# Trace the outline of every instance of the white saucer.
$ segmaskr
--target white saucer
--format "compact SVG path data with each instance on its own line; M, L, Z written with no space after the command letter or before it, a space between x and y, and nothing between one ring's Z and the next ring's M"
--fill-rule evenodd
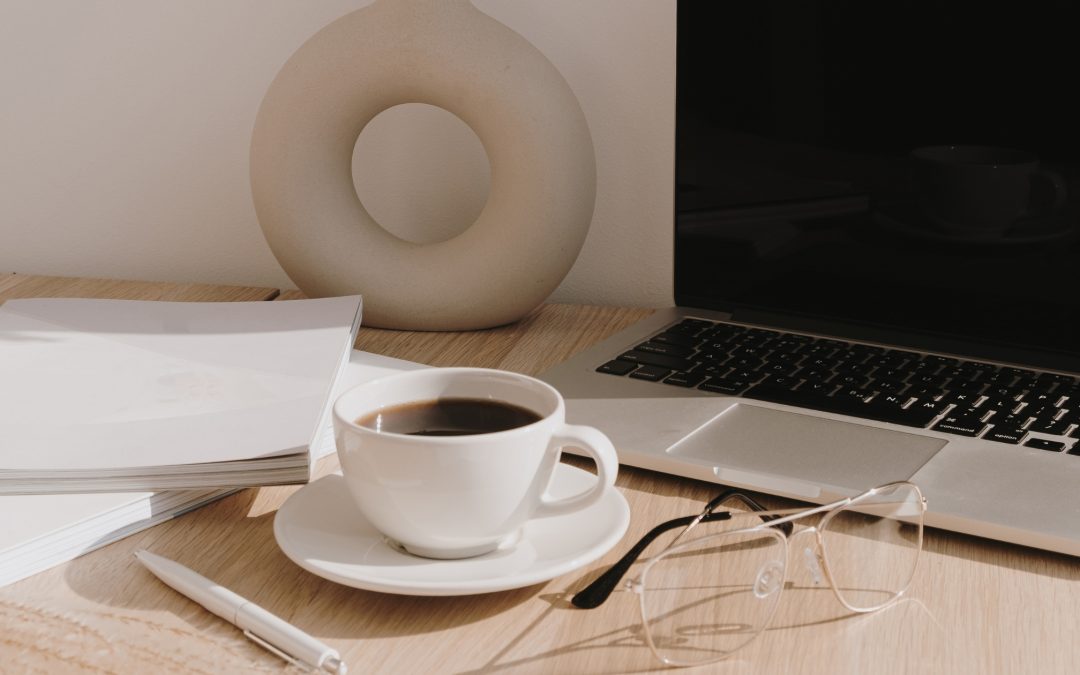
M340 473L321 478L293 494L278 510L274 523L275 538L285 554L299 566L321 577L356 588L400 594L438 596L484 593L523 587L546 581L587 565L609 551L626 532L630 516L627 502L617 489L609 490L600 501L574 514L529 520L516 546L472 558L457 560L434 560L414 556L388 544L385 538L359 513ZM564 464L557 465L549 493L556 497L570 496L586 490L597 480L592 473Z
M873 215L876 222L885 229L909 237L961 244L1002 246L1051 242L1073 235L1073 224L1067 215L1059 214L1021 220L1005 232L984 234L979 232L967 233L942 230L941 225L922 212L918 207L909 202L879 204Z

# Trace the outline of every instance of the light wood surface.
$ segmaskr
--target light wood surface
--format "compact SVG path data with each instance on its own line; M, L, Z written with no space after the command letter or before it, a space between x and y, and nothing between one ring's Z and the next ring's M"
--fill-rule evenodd
M657 522L694 512L719 489L714 485L623 467L617 485L632 507L628 535L600 561L546 583L514 591L466 597L422 598L368 592L337 585L297 568L277 547L271 530L275 510L297 487L270 487L245 491L0 590L0 673L281 672L283 662L247 641L239 631L161 584L133 560L133 551L142 547L179 561L246 596L340 650L353 673L621 673L660 670L639 638L636 595L618 590L604 606L589 611L571 608L566 601ZM793 555L792 578L772 627L730 661L687 672L762 673L1075 673L1080 666L1080 559L939 531L928 531L921 568L906 600L872 615L850 616L827 590L815 588ZM435 365L478 365L535 373L646 314L649 310L545 305L518 324L486 331L457 333L416 333L363 329L358 342L360 349ZM266 290L13 277L0 277L0 298L34 293L214 300L298 297ZM335 470L337 461L329 457L319 465L320 474ZM794 506L792 502L763 498L771 507Z

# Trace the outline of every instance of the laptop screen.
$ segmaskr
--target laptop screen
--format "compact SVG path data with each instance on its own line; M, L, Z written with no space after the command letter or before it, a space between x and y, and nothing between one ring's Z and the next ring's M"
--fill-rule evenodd
M929 349L961 344L969 354L1072 370L1080 360L1080 233L1077 204L1080 194L1080 119L1073 103L1077 63L1074 33L1080 19L1077 3L1037 0L1005 4L912 2L882 3L847 0L737 2L679 0L677 41L675 287L677 304L732 312L737 316L784 316L813 325L884 331L902 344Z

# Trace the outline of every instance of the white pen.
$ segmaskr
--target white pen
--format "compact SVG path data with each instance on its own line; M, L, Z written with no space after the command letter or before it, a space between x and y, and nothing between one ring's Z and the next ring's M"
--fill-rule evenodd
M291 663L342 675L347 672L347 667L336 651L283 620L242 597L176 562L139 549L134 556L163 582L225 620L240 628L249 639Z

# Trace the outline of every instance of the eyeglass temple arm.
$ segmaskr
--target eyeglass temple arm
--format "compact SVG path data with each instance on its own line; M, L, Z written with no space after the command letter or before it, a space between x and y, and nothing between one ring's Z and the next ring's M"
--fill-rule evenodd
M621 558L593 582L573 596L571 602L574 606L585 609L591 609L599 606L607 599L629 569L651 543L662 534L676 528L687 527L701 516L685 516L665 522L655 527L647 533ZM724 512L717 514L707 514L703 520L712 521L731 519L730 513Z
M764 507L744 493L727 489L709 502L701 514L674 519L656 526L642 537L628 552L588 586L573 596L571 602L574 606L585 609L591 609L599 606L608 598L629 569L651 543L663 533L679 527L691 527L701 521L712 522L731 519L731 514L727 512L715 513L711 512L729 499L738 499L753 511L765 511ZM788 529L786 533L790 534L790 524L786 524ZM677 535L676 540L686 532Z
M752 511L759 512L769 510L745 493L735 490L727 490L709 502L706 508L706 512L710 512L721 504L730 500L735 499L739 500ZM785 522L776 526L785 533L786 536L791 536L794 528L792 522ZM782 516L773 515L771 516L761 516L765 522L771 521L779 518Z

